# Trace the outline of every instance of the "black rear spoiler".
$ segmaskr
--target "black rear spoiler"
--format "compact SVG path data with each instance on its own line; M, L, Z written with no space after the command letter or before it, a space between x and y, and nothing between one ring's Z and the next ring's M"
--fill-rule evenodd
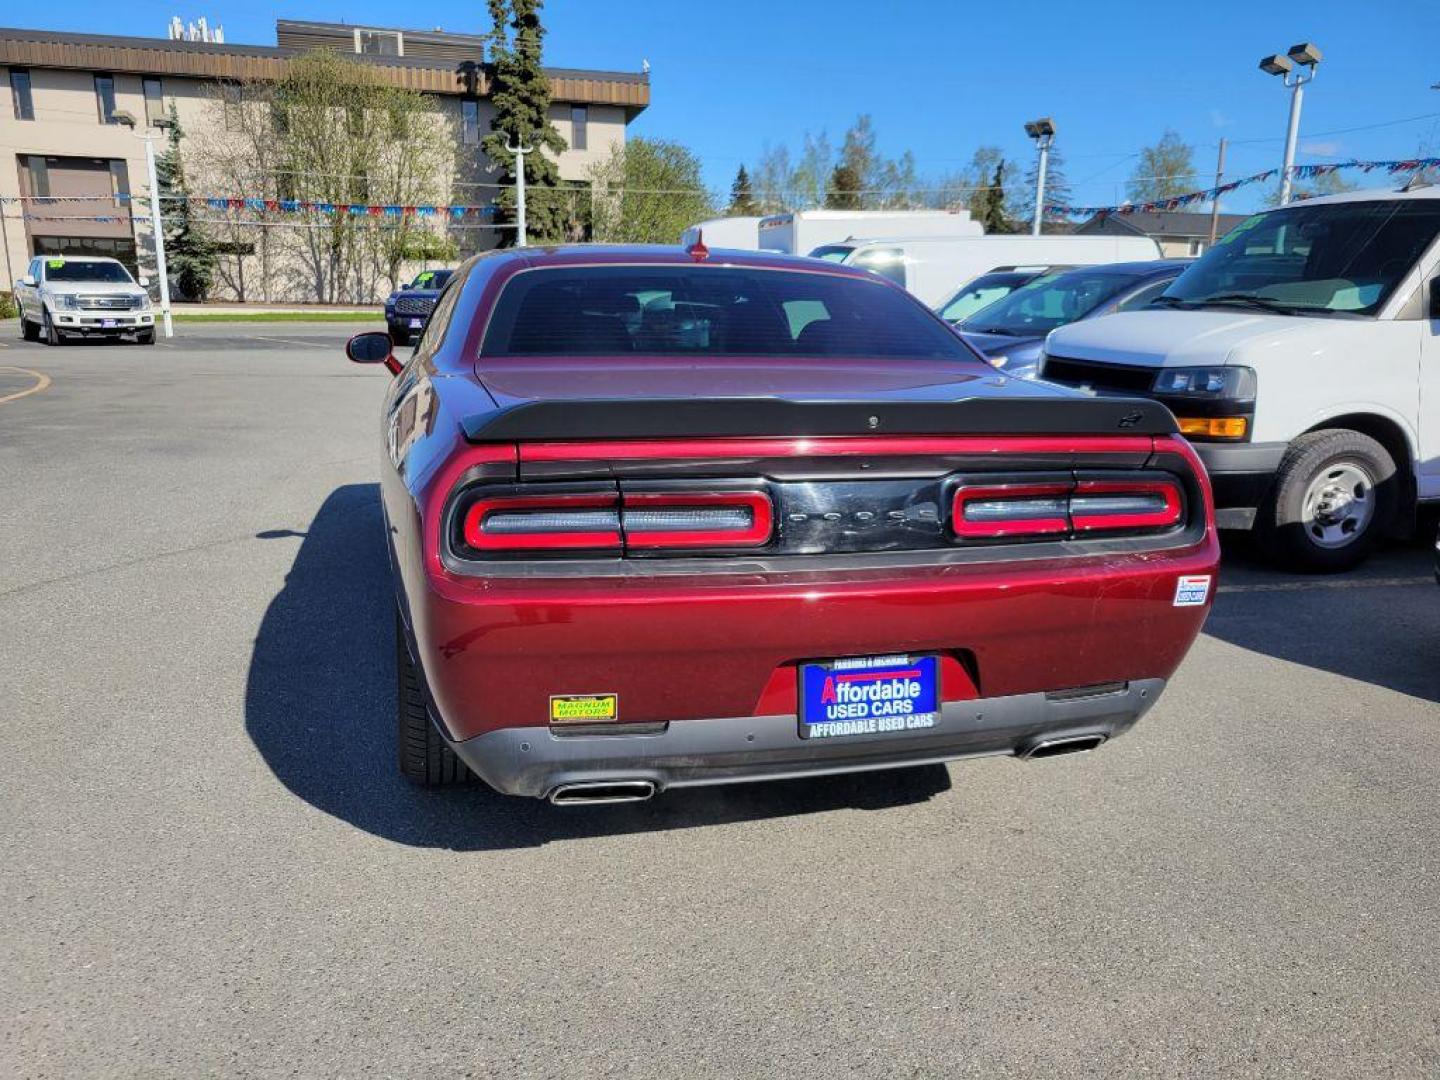
M1158 401L1135 398L1015 398L981 397L942 401L845 401L800 402L772 398L592 399L531 402L463 419L465 436L475 442L639 438L678 438L744 436L937 435L983 434L998 435L1169 435L1179 431L1172 413Z

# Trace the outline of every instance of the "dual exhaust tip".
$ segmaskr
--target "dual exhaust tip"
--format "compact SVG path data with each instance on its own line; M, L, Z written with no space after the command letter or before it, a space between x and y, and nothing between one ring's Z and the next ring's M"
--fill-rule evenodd
M657 793L657 784L648 780L618 780L612 781L584 782L558 785L549 795L548 801L555 805L604 805L646 801Z
M1028 761L1069 754L1081 753L1094 750L1107 741L1108 736L1103 733L1093 732L1091 733L1063 736L1039 740L1021 749L1016 755L1022 760Z

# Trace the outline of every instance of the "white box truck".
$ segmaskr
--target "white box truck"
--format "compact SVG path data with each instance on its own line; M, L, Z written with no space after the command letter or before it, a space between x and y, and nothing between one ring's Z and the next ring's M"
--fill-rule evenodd
M763 219L759 216L732 216L705 220L683 230L680 241L682 246L689 247L702 237L706 247L745 250L758 250L758 224Z
M821 246L848 240L884 236L927 236L976 237L984 235L983 227L971 218L968 211L911 211L805 210L762 217L758 224L759 248L790 254L806 255Z
M1440 187L1413 186L1401 191L1364 191L1308 200L1249 217L1180 275L1148 308L1061 327L1047 337L1040 378L1097 392L1151 395L1168 405L1210 471L1221 527L1250 528L1280 564L1322 572L1356 565L1386 531L1409 532L1418 504L1440 500Z
M881 238L825 244L809 251L809 255L871 270L897 282L933 309L978 276L1001 267L1036 266L1081 266L1160 259L1162 251L1154 240L1141 236L989 235L982 236Z

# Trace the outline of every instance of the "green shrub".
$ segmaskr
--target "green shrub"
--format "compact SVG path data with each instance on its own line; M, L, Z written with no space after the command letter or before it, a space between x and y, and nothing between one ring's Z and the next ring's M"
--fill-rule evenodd
M15 300L12 292L0 291L0 319L6 319L17 318L19 313L17 304Z

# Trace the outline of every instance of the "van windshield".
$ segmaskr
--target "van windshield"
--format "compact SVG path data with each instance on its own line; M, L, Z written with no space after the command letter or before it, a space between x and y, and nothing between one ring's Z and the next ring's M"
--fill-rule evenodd
M1395 199L1308 205L1303 203L1247 218L1190 267L1154 303L1174 307L1228 306L1271 311L1288 315L1375 315L1440 231L1440 199Z

